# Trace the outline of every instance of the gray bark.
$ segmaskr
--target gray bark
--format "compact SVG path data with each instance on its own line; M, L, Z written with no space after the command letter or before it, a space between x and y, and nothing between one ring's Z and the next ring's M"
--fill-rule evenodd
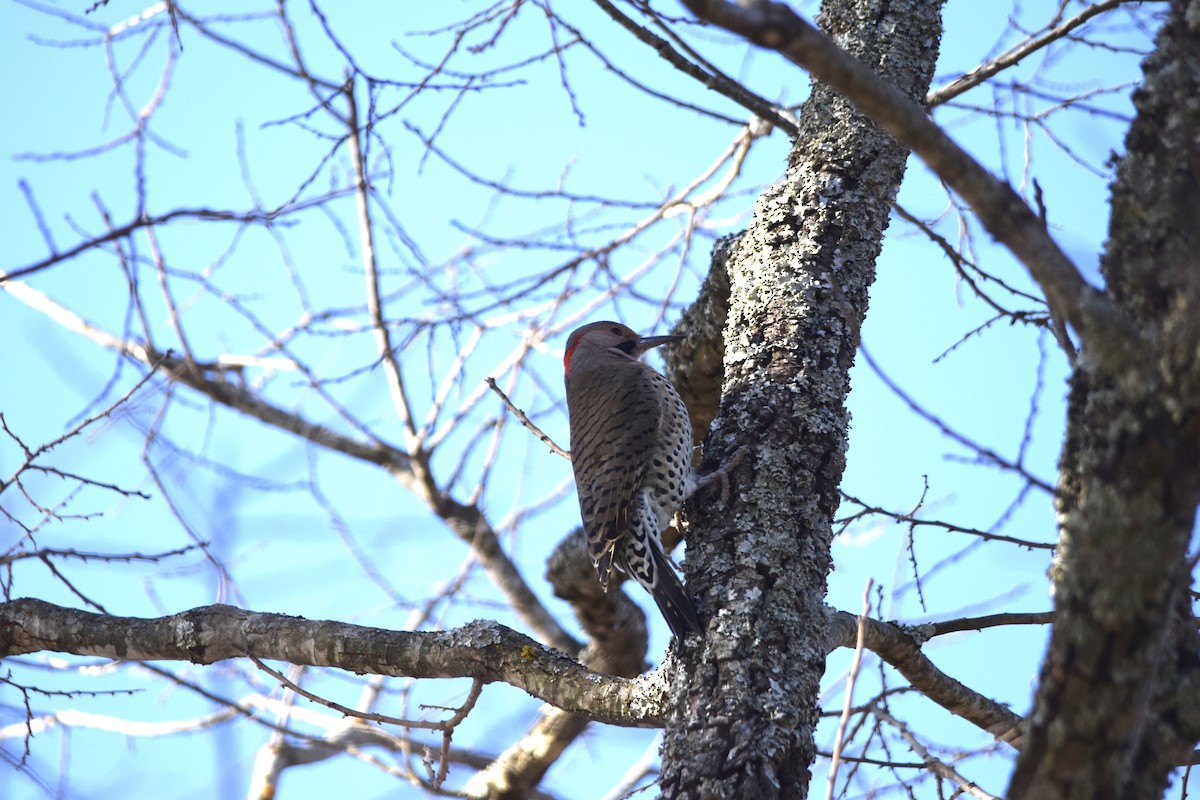
M816 697L825 662L826 616L823 605L830 559L831 519L838 505L848 423L844 399L889 208L903 174L907 152L833 91L818 83L804 108L786 179L759 199L751 225L728 258L730 301L724 351L724 400L705 456L726 459L740 445L751 445L753 454L733 473L734 500L726 507L709 495L691 507L687 565L688 586L702 600L708 635L681 648L673 676L670 717L663 748L662 790L665 797L801 798L807 795L817 711ZM829 0L818 22L844 47L916 101L924 96L933 70L940 33L940 1L926 0L887 3Z
M330 621L317 621L279 614L252 612L224 605L204 606L161 618L136 618L94 613L57 606L33 597L0 603L0 658L36 652L59 652L132 661L186 661L201 665L248 656L306 666L333 667L355 673L422 678L473 678L485 683L504 681L565 711L586 714L591 720L626 726L659 727L665 722L665 694L661 670L632 680L596 672L520 633L493 622L477 621L445 632L395 631ZM625 648L604 666L629 665L632 649ZM636 627L620 635L638 638Z
M1061 521L1060 551L1055 570L1056 620L1023 753L1010 786L1009 798L1160 798L1173 766L1187 762L1200 732L1200 650L1187 594L1191 570L1187 550L1200 500L1200 189L1200 0L1175 0L1153 55L1144 63L1145 82L1135 95L1137 111L1113 188L1109 241L1101 264L1110 300L1138 334L1138 350L1108 341L1101 329L1087 333L1072 381L1057 503Z

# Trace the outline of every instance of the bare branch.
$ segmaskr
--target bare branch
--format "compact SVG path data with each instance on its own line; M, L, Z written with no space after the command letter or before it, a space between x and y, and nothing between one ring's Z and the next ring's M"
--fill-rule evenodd
M207 715L188 719L153 722L138 721L107 715L86 712L75 709L64 709L55 713L36 717L28 721L0 727L0 741L30 734L37 735L57 727L84 728L114 732L126 736L148 737L165 736L207 729L240 717L240 712L234 709L225 708Z
M319 199L297 203L269 210L242 211L204 208L181 208L155 215L146 215L119 226L112 227L105 233L78 243L67 250L56 252L36 262L7 271L0 271L0 285L20 279L71 259L88 251L125 238L138 230L156 227L183 220L223 221L243 224L258 222L262 223L274 221L292 213L314 207L328 201L331 197L325 196Z
M660 670L633 680L595 673L566 656L497 623L477 621L447 632L390 631L330 621L314 621L277 614L257 613L220 605L201 607L167 617L147 619L96 614L58 606L37 599L25 598L0 604L0 657L46 651L138 661L185 661L202 665L249 655L301 665L333 667L353 672L419 678L473 678L488 683L500 680L556 706L608 724L637 727L661 727L665 718L665 679Z
M972 88L985 82L1001 71L1015 65L1028 56L1063 38L1092 18L1136 0L1104 0L1085 7L1075 16L1056 25L1049 26L1039 35L1030 37L993 59L973 69L942 87L927 93L925 104L930 107L945 103Z
M961 148L915 104L782 3L764 0L735 4L721 0L683 0L694 14L766 48L776 50L849 98L862 111L925 161L928 166L971 205L988 231L1012 251L1038 281L1056 318L1073 326L1083 337L1102 337L1114 345L1141 349L1138 336L1097 289L1085 282L1076 267L1051 238L1037 216L1009 186L996 178Z
M846 729L850 718L853 704L853 692L861 665L866 636L866 626L870 611L870 594L874 580L868 580L863 595L863 609L859 617L854 654L845 685L843 710L835 733L833 750L830 759L827 781L826 800L833 800L835 793L837 774L845 742Z
M896 512L876 506L847 493L840 492L843 500L861 506L861 510L837 521L844 526L863 516L876 514L887 517L898 523L903 523L914 527L919 526L935 527L947 531L975 536L987 541L1000 541L1031 549L1055 550L1058 544L1030 540L957 525L945 521L917 518L910 513Z
M622 12L608 0L595 0L596 4L615 21L678 70L693 78L705 86L727 97L793 137L799 129L794 115L750 91L742 84L731 79L711 65L698 64L684 56L670 42L637 23ZM653 13L648 4L642 9L646 13Z
M117 409L123 405L147 383L154 376L159 362L147 363L150 370L119 398L101 411L88 417L77 424L70 430L62 435L31 450L24 445L9 428L2 413L0 413L0 427L12 438L20 444L25 453L25 460L8 479L0 482L0 493L17 480L22 472L32 467L36 460L67 440L79 435L88 427L98 421L109 417ZM122 490L106 484L105 488L109 488L129 496L137 496L148 500L147 495L139 491ZM94 483L88 479L78 478L84 482Z
M928 749L912 734L907 726L881 707L876 706L871 709L874 716L894 727L916 755L922 759L926 768L943 778L947 779L959 787L963 793L982 800L1003 800L985 791L964 777L948 764L932 755Z
M570 461L571 457L570 452L557 445L549 435L545 433L529 419L525 412L515 406L508 396L498 386L494 378L489 377L484 380L491 390L499 396L507 409L515 415L520 423L540 440L549 447L552 452Z
M358 111L353 81L344 86L343 92L349 106L346 122L349 128L347 136L350 158L354 173L355 205L359 227L359 246L366 284L367 306L381 361L395 411L405 431L410 456L414 455L419 446L415 425L414 414L405 388L400 366L387 323L384 319L379 272L375 249L374 234L370 211L370 194ZM420 466L414 461L414 468Z
M864 624L865 646L902 674L912 686L934 702L1016 748L1020 749L1023 720L1006 706L978 693L938 669L921 651L917 640L894 624L868 619ZM837 647L851 647L855 645L860 618L847 612L833 611L829 619L829 638L826 647L831 651Z
M368 442L351 437L268 403L245 386L227 381L215 367L204 364L189 364L176 356L156 352L152 347L120 338L86 321L23 282L0 283L0 288L53 319L64 327L149 366L156 365L171 379L194 389L214 401L323 447L383 468L429 504L434 513L448 524L458 537L470 545L490 577L511 602L516 613L549 644L565 652L576 652L580 646L562 627L532 591L518 569L500 545L498 536L476 505L458 501L437 489L428 470L420 471L407 453L378 439Z
M1055 489L1049 482L1032 474L1020 464L1004 458L993 450L978 444L954 429L918 404L912 397L895 383L891 379L874 360L865 346L860 344L859 351L866 363L883 383L916 413L939 429L943 434L977 454L983 460L1018 474L1031 485L1051 495L1055 495Z
M287 689L313 702L330 708L346 716L366 720L405 727L445 731L450 731L465 718L477 700L481 684L476 680L469 700L448 719L435 721L402 719L372 712L363 712L328 699L307 690L281 673L269 667L259 657L247 653L246 657L260 670L269 675Z
M1002 613L972 618L957 619L931 623L917 627L923 637L929 638L950 633L972 630L979 631L986 628L1010 625L1047 625L1054 622L1055 611L1016 613Z

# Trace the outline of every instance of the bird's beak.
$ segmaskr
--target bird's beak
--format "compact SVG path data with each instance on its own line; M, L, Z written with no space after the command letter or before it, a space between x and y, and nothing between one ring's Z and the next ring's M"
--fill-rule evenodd
M673 342L682 341L685 337L677 335L664 335L660 336L645 337L640 339L636 348L636 355L639 356L652 349L661 345Z

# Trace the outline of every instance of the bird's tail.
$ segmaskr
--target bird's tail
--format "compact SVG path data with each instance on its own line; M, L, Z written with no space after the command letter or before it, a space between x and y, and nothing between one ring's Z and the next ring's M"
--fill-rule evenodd
M652 557L656 563L656 582L650 592L676 638L680 643L688 633L704 633L695 607L682 582L664 553L657 548L651 548Z

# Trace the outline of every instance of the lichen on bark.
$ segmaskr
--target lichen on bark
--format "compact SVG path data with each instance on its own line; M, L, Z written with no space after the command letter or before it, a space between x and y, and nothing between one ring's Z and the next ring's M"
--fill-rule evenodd
M889 210L903 174L907 152L829 88L818 84L803 108L786 178L759 199L750 227L738 239L727 261L730 298L724 341L724 393L705 456L726 458L740 445L751 445L753 455L733 475L734 500L727 506L707 496L691 506L687 567L688 587L701 598L710 632L681 650L672 682L671 717L664 740L662 786L664 797L806 797L814 747L812 736L817 718L816 695L824 667L826 577L830 566L831 519L837 507L849 419L845 404L861 324ZM940 1L918 0L881 4L864 0L827 0L818 23L844 47L918 101L929 87L940 37Z
M1107 299L1139 335L1140 354L1109 345L1102 329L1087 332L1072 380L1056 504L1061 526L1059 551L1054 569L1056 618L1023 751L1007 796L1017 798L1161 798L1172 768L1189 760L1200 731L1200 647L1188 598L1191 567L1187 553L1200 499L1200 362L1200 175L1200 0L1174 0L1154 52L1143 65L1145 80L1134 96L1136 111L1113 187L1109 237L1101 264Z

